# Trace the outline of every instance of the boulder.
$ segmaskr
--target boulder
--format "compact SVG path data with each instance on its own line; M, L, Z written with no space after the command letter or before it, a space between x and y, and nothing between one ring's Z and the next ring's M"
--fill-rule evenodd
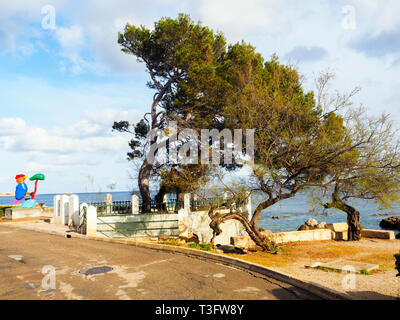
M321 222L321 223L317 225L317 229L326 229L327 227L327 223L325 222Z
M398 217L392 217L385 219L383 219L380 223L380 227L385 229L396 230L400 230L400 217L396 216Z
M298 230L299 231L306 231L314 229L305 224L304 224L300 226Z
M305 224L310 227L313 228L317 227L318 223L315 219L311 218L305 223Z
M231 237L231 245L232 245L236 248L244 250L253 251L262 251L262 248L257 245L256 244L249 236L242 236L238 237Z

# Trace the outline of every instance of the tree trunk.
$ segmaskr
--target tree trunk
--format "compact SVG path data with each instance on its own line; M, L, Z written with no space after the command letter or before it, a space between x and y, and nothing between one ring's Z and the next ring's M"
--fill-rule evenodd
M166 205L164 202L164 198L167 193L167 189L164 184L161 184L159 191L155 197L155 201L158 209L162 211L166 211L167 209Z
M212 220L210 224L211 229L213 229L213 236L211 240L211 243L214 248L214 240L222 231L219 225L229 220L236 220L240 222L244 227L246 231L250 237L263 251L270 252L274 252L275 243L262 234L256 224L250 223L247 218L240 213L229 213L224 215L218 216L212 208L209 212L209 216Z
M142 213L150 213L151 211L151 195L149 187L150 173L151 175L152 166L146 159L143 163L141 167L139 172L138 183L141 196L142 200Z
M351 206L347 204L343 201L337 198L333 198L335 199L330 203L326 205L325 204L325 208L335 208L340 210L346 213L347 215L347 222L349 227L348 232L348 241L360 241L361 239L360 212Z
M360 241L361 239L361 230L360 219L360 215L359 211L358 211L352 207L347 205L348 208L346 214L347 212L347 222L349 226L348 235L348 240L351 241Z

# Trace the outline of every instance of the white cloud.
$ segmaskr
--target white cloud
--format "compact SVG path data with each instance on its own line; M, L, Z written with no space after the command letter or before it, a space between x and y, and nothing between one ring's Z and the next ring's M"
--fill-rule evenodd
M111 126L108 122L113 121L113 116L119 114L126 117L130 114L138 115L137 111L133 110L127 111L105 110L98 113L108 115L111 117L104 120L100 115L97 119L92 113L92 119L95 119L96 123L89 119L83 120L74 125L67 126L66 128L56 128L46 129L39 127L28 127L22 118L4 118L0 119L1 132L0 139L0 145L5 151L24 152L33 152L34 157L39 158L41 153L70 153L87 152L91 153L102 152L113 152L127 149L127 137L120 135L111 133Z
M131 110L124 110L108 109L103 110L95 111L86 111L85 116L92 121L96 123L110 128L115 121L129 121L130 123L134 123L139 121L143 115L143 112L135 109Z
M19 118L4 118L0 119L0 136L15 135L21 134L25 129L26 131L26 123L23 119Z
M82 29L80 26L75 25L68 28L64 27L60 27L56 29L55 33L58 40L61 46L65 49L75 49L83 45L85 40L84 37Z
M400 22L400 1L396 0L351 0L350 2L354 4L357 10L356 13L357 21L360 22L365 21L366 26L374 32L370 36L375 36L385 31L389 31L393 30L397 28Z
M235 41L241 40L246 35L253 33L266 33L275 34L280 33L286 29L285 25L277 23L280 17L279 13L283 1L279 0L275 1L253 0L242 1L220 0L203 0L195 1L193 5L203 23L219 30L231 37Z

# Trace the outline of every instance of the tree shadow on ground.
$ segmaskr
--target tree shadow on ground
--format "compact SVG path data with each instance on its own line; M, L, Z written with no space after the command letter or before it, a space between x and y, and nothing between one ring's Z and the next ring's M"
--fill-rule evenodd
M348 291L347 294L356 300L400 300L400 288L399 290L399 294L396 298L396 296L385 295L377 292L369 291Z

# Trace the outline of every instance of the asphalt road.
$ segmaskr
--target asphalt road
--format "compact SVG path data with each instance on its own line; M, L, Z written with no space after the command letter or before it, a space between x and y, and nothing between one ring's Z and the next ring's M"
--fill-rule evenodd
M316 297L290 285L259 275L180 254L169 253L119 244L73 238L69 239L54 235L0 226L0 300L30 299L67 299L114 300L118 299L153 300L277 300L315 299ZM90 275L79 273L96 267L109 267L114 269L105 273Z

